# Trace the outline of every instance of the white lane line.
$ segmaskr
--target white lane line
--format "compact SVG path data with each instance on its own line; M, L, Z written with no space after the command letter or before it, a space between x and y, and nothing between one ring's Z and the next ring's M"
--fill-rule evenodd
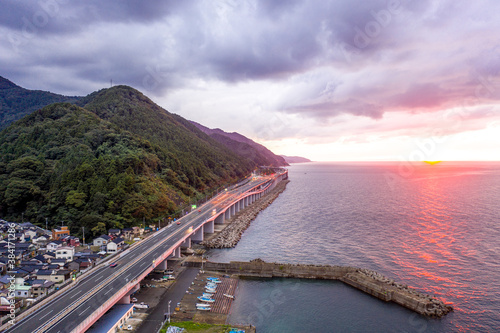
M114 289L110 289L103 295L106 295Z
M39 320L41 320L47 316L54 311L52 310L50 310L47 314L39 318Z
M80 311L80 315L87 311L90 307L89 305L86 309L81 312Z
M133 273L129 273L125 278L128 282L128 277Z
M139 266L142 267L143 267L143 266L148 264L148 262L144 262L144 263Z
M72 299L82 292L82 290L79 291L69 298Z

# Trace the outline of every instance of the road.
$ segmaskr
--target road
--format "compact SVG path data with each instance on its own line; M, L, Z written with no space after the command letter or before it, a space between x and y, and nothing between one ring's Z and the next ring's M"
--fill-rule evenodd
M61 333L70 332L81 323L130 281L140 276L146 270L152 266L153 261L172 248L176 243L211 217L213 208L218 212L246 192L269 181L270 177L257 177L240 186L236 186L211 200L197 210L192 212L180 219L181 225L173 224L164 228L142 241L138 245L131 248L129 252L116 260L117 266L112 268L108 266L99 268L65 293L14 326L6 331L10 333L42 332ZM70 307L75 307L63 317L56 321L57 317ZM51 321L55 321L46 327L42 327Z

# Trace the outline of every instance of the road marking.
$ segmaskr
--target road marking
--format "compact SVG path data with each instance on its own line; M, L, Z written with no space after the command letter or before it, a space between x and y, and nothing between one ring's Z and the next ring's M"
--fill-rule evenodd
M144 263L139 266L142 267L143 267L143 266L148 264L148 262L144 262Z
M80 311L80 315L87 311L90 307L89 305L86 309L81 312Z
M54 311L52 310L50 310L47 314L39 318L39 320L41 320L47 316Z
M69 298L71 299L75 297L83 291L81 290L79 291L74 295Z
M110 289L103 295L105 295L112 291L114 289Z
M128 281L128 277L133 273L129 273L125 278L127 282Z

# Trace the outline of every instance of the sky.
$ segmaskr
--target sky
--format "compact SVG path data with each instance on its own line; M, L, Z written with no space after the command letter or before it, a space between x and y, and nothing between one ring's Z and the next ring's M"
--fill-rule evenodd
M219 1L45 0L3 0L0 5L0 75L25 88L82 96L114 84L124 84L136 88L167 110L209 127L242 134L264 145L277 154L304 156L316 161L347 161L500 160L500 6L500 1L352 0L223 0Z

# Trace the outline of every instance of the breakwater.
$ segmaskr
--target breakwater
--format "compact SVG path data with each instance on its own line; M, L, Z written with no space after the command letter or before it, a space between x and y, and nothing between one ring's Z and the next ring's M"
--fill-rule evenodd
M317 279L338 280L387 302L391 301L423 315L433 317L442 317L454 309L453 307L434 297L421 293L414 289L404 284L399 283L376 272L371 270L347 266L312 265L292 264L267 263L259 259L256 259L249 262L240 262L232 261L228 263L205 262L205 269L208 270L222 272L229 274L237 275L241 277L256 277L271 278L275 277L284 278L296 278Z
M226 227L216 236L200 243L207 248L231 248L236 246L245 230L249 227L250 223L256 218L260 211L264 210L266 208L278 197L280 193L284 191L289 180L282 180L270 192L234 216Z

